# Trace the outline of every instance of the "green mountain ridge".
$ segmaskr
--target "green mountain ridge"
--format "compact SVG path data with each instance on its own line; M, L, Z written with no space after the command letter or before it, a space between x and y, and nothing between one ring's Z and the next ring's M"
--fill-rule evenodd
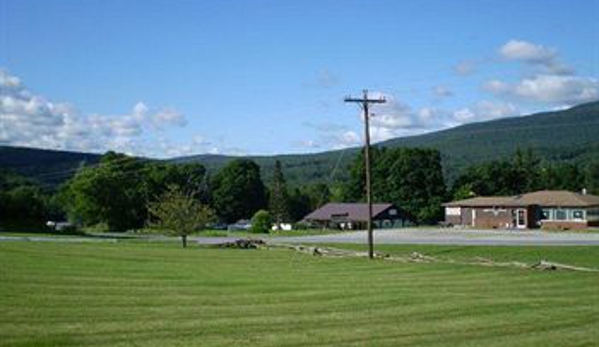
M97 154L78 152L42 149L22 147L0 146L0 169L8 169L16 172L22 175L40 182L44 186L51 188L56 186L62 183L74 175L80 166L97 164L101 158L101 154Z
M532 148L542 159L549 161L562 161L585 162L592 159L599 159L599 101L573 107L569 109L467 124L452 128L420 135L392 139L376 144L376 146L393 147L426 147L438 149L441 153L446 177L451 180L466 166L485 161L508 158L518 149ZM248 156L259 164L268 177L276 160L280 160L284 165L286 174L290 183L337 181L347 177L347 167L360 149L355 147L347 149L310 154L265 156ZM235 157L207 155L200 155L174 159L178 162L199 161L212 170L217 170Z
M531 148L545 161L569 161L583 164L591 160L599 160L599 101L573 107L569 109L467 124L426 134L393 139L376 144L376 146L397 147L424 147L435 148L441 151L446 178L451 181L465 167L480 162L510 157L518 148L523 149ZM349 149L307 154L296 154L265 156L251 156L243 157L254 161L261 167L265 181L269 183L276 159L282 162L287 180L292 185L298 186L307 183L343 181L347 176L347 168L360 148L347 148ZM8 168L51 185L58 184L71 176L80 165L97 163L100 156L95 154L0 146L0 168ZM241 157L220 155L197 155L186 157L175 158L167 160L174 163L199 162L203 164L213 173L230 161Z

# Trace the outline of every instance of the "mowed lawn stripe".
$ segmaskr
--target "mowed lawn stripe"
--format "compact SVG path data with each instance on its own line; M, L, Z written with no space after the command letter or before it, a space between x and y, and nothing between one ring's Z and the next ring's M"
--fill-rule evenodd
M60 345L92 345L153 346L184 345L244 346L383 345L471 346L473 341L487 345L586 345L596 337L599 295L597 274L564 272L544 273L527 270L439 264L402 264L362 259L324 259L298 256L283 250L259 251L196 249L180 250L175 245L137 244L68 245L8 243L0 245L0 259L6 267L2 271L0 334L0 345L15 346ZM562 334L575 337L564 341Z

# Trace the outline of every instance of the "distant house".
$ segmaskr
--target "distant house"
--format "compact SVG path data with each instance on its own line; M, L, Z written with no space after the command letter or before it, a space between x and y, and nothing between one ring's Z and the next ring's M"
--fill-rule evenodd
M365 203L328 203L304 217L303 221L319 226L334 229L366 229L368 217L368 205ZM373 205L373 228L393 228L405 226L411 223L403 211L394 205L389 203L377 203Z
M589 226L599 226L599 197L591 195L566 191L550 191L546 190L515 196L479 197L452 202L444 204L445 210L445 222L448 224L474 227L479 228L498 228L511 229L538 228L567 230L572 229L583 229Z

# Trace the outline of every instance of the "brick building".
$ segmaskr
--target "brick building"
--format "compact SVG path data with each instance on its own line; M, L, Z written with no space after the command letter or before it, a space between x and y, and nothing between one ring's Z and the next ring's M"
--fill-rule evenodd
M599 197L582 193L577 193L566 191L540 191L516 196L480 197L451 202L444 204L445 210L445 220L446 224L483 228L519 229L536 228L567 230L572 229L584 229L590 226L599 226Z

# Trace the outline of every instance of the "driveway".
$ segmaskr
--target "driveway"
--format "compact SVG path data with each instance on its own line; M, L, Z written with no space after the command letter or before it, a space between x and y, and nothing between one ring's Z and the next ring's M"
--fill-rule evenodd
M528 231L494 230L470 230L427 228L405 228L407 229L374 230L375 243L382 244L425 244L448 245L523 245L548 246L599 245L599 233L588 233ZM274 237L266 239L274 242L293 243L367 243L367 235L365 231L350 232L326 235L293 237Z

